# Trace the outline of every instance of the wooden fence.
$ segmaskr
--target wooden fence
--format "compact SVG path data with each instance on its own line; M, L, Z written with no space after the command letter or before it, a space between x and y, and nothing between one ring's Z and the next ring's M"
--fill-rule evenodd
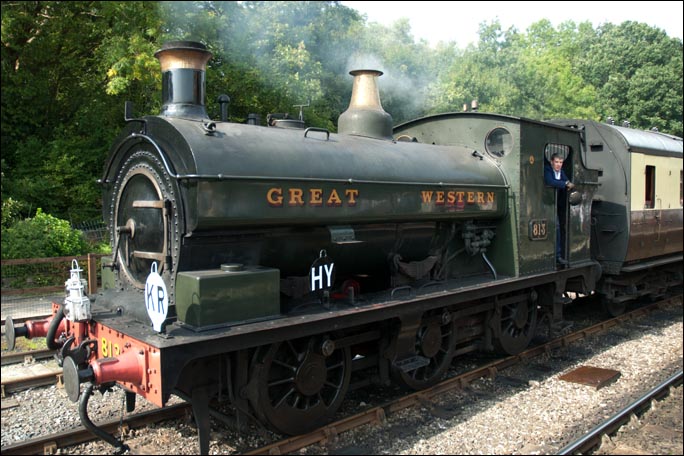
M79 267L87 272L88 294L96 293L98 286L98 260L107 254L89 254L81 256L1 260L2 272L2 285L1 292L2 296L13 296L31 294L44 294L65 291L64 282L69 279L72 262L75 258L79 263ZM88 265L83 265L84 260Z

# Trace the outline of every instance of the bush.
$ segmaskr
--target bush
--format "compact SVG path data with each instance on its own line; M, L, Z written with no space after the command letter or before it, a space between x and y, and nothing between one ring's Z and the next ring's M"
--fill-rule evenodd
M57 257L87 254L90 248L81 231L72 229L68 221L60 219L45 213L39 207L35 217L19 221L8 228L2 227L2 259Z
M91 245L91 249L90 247L91 252L89 253L104 254L112 254L112 249L111 244L107 241L102 241Z
M2 228L7 228L13 224L18 220L20 212L25 208L25 204L11 197L2 200Z

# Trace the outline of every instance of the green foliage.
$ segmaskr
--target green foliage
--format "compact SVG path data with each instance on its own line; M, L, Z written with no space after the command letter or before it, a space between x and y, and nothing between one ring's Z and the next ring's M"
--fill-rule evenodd
M10 197L2 200L2 229L7 228L17 221L20 213L25 206L25 204Z
M103 254L111 254L112 252L112 248L111 244L107 241L101 241L91 246L89 250L89 253Z
M82 232L72 229L67 221L59 219L51 215L44 213L40 207L34 217L20 221L7 228L2 228L2 259L27 258L58 257L72 255L80 255L88 253L89 247L83 236Z
M546 19L531 25L524 34L514 29L503 31L498 21L481 25L479 42L467 49L452 62L431 94L432 112L455 110L470 99L478 99L482 110L537 119L572 117L599 120L608 116L630 120L633 127L647 129L654 126L678 136L682 136L682 41L668 37L661 31L644 24L626 22L618 26L606 24L594 30L589 23L564 22L556 30Z
M661 30L642 23L627 21L619 25L605 24L597 29L595 39L589 41L585 59L576 63L577 70L586 82L599 90L598 105L604 116L611 116L617 120L630 120L632 127L647 129L656 126L662 130L682 137L682 79L683 55L682 40L674 38L670 38Z
M129 96L141 105L150 104L157 85L154 78L158 72L145 67L149 61L136 56L144 46L144 37L150 38L150 30L154 30L155 4L146 2L15 2L2 4L2 107L3 197L7 194L34 207L40 206L48 212L75 222L100 216L100 189L96 182L111 143L123 123L122 109L124 99ZM127 82L109 76L112 68L124 74ZM138 65L132 64L130 70L122 62L133 53L133 62L143 61Z
M564 117L597 118L595 110L596 92L594 87L586 84L574 71L569 57L572 44L563 41L568 33L568 24L560 31L556 31L548 21L541 21L531 26L526 35L514 29L503 31L497 21L491 24L482 24L480 30L480 40L476 46L469 47L458 61L449 71L442 82L442 93L434 100L439 110L453 110L471 99L478 99L481 110L537 119Z

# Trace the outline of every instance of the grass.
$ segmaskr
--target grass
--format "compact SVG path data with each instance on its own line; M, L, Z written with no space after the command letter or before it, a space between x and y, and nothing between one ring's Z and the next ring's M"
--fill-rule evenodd
M25 351L47 349L45 337L39 337L31 339L27 339L24 337L17 337L15 344L15 351ZM7 351L7 345L5 337L3 335L1 347L3 351Z

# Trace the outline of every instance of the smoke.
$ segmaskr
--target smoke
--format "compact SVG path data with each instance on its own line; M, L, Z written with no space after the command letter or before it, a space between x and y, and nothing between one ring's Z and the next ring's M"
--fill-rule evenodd
M381 57L375 54L357 54L349 57L346 67L349 71L365 69L382 71L383 75L378 78L377 82L382 106L393 118L395 124L423 115L426 103L429 84L433 82L424 76L418 76L409 74L407 65L394 65L386 63Z
M393 46L392 40L384 42L378 53L358 51L376 45L364 36L349 36L350 30L366 33L356 17L346 14L345 7L332 2L160 2L169 39L195 40L206 43L215 54L210 66L218 68L223 64L239 69L245 76L244 81L227 81L228 86L222 89L231 96L231 114L242 108L243 112L291 111L291 103L312 101L312 114L316 108L329 110L323 116L334 120L348 106L353 80L348 71L359 69L374 69L385 73L378 80L381 103L397 122L422 113L426 97L427 81L421 81L414 63L386 63L379 54ZM256 93L269 94L261 100L255 97ZM232 71L230 75L236 76L239 72ZM215 88L207 86L208 93Z
M366 69L373 70L378 70L384 73L387 71L386 65L383 64L381 58L375 55L367 54L358 54L350 57L346 65L349 71Z

